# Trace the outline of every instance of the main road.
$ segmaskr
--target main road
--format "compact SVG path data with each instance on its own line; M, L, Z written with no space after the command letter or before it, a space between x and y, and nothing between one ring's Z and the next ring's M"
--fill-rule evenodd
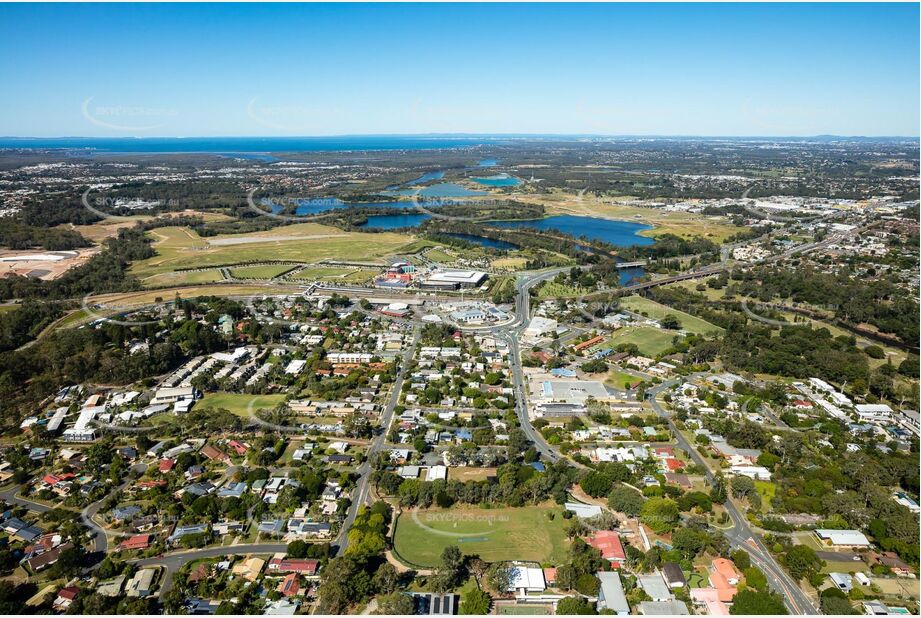
M820 615L809 597L776 561L764 545L760 537L753 532L749 524L729 497L723 505L734 527L724 532L731 546L745 550L749 555L753 564L762 570L772 587L783 596L785 603L794 615ZM716 478L707 464L695 448L676 427L670 415L661 405L657 399L659 394L677 384L679 380L669 380L647 391L648 399L656 413L667 422L679 445L704 472L707 479L712 485Z

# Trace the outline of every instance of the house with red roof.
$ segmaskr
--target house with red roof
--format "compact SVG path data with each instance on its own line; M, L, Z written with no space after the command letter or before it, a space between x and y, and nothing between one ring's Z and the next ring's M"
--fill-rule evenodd
M150 534L140 534L131 537L122 542L118 546L119 551L133 550L143 550L148 548L152 543L154 539L154 535Z
M245 455L248 450L248 446L236 440L230 440L227 445L238 455Z
M80 591L76 586L69 586L59 590L53 602L53 607L58 610L62 611L68 609L76 598Z
M626 562L626 554L618 533L611 531L598 531L593 535L582 539L589 545L599 550L603 558L613 563L617 566Z
M163 474L169 473L175 465L175 460L171 459L164 459L159 462L158 471Z
M277 557L270 560L268 566L268 570L283 573L294 573L310 577L316 575L319 567L319 561L314 559L302 559L280 558Z
M277 590L285 597L297 596L300 591L300 586L299 575L296 573L289 573L279 585Z
M229 460L229 456L225 453L212 445L208 444L201 449L201 454L210 460L214 461L225 462Z

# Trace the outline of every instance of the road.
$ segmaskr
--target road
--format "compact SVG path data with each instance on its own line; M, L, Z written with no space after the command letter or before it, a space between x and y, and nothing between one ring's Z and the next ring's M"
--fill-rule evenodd
M92 531L90 537L94 540L94 551L104 554L108 551L108 538L105 529L98 524L93 519L111 495L116 495L122 491L136 479L146 472L148 465L145 463L138 463L130 468L130 473L122 483L99 500L86 506L80 513L81 523Z
M791 613L799 615L820 615L810 599L775 560L764 545L760 537L753 532L748 522L731 500L727 499L723 505L734 527L724 532L732 547L744 549L749 555L753 564L763 571L771 587L782 595L787 606ZM693 445L679 432L670 415L657 400L657 396L664 391L678 384L679 380L670 380L648 390L649 400L656 413L667 422L680 448L689 454L692 460L705 471L706 478L712 484L715 478L709 467Z
M352 493L352 500L336 541L338 548L337 555L343 555L348 547L348 533L356 518L360 507L365 503L370 487L370 478L372 471L371 463L373 456L385 446L387 437L395 408L398 403L405 377L421 338L421 328L417 325L414 329L411 343L404 352L388 403L382 414L380 427L372 442L366 455L365 460L358 470L360 477L356 487Z
M262 543L260 544L241 544L228 546L214 547L177 552L149 558L129 560L128 562L139 567L163 567L163 573L160 579L161 585L157 597L162 598L172 587L174 574L190 561L232 555L267 554L286 553L288 544L282 543Z

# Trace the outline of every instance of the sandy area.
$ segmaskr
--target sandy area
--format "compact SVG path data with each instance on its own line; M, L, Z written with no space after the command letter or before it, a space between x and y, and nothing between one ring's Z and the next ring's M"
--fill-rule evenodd
M0 276L15 274L37 278L44 280L52 280L58 278L70 269L83 264L91 257L101 250L97 247L70 251L49 251L37 250L15 251L6 250L0 251L0 258L13 258L19 256L27 259L7 261L0 261ZM30 259L34 257L39 258L43 255L54 255L63 256L62 259Z

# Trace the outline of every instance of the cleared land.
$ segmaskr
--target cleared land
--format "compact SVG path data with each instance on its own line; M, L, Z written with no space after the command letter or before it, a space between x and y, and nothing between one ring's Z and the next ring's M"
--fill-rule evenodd
M326 259L368 261L379 260L386 256L398 253L414 239L410 236L392 233L368 233L344 232L336 228L312 223L303 223L245 235L227 235L204 238L188 228L156 228L149 233L155 239L154 248L159 255L133 264L132 273L144 277L183 268L211 267L256 262L268 258L313 263Z
M626 327L617 331L608 342L614 346L627 343L634 343L639 349L640 353L646 356L656 356L671 347L673 337L677 336L677 332L649 327Z
M290 278L296 280L303 280L307 281L322 280L336 281L344 283L363 283L368 281L376 274L381 271L368 269L336 267L320 267L309 267L291 274Z
M563 284L552 281L549 281L539 286L536 296L540 299L562 297L577 297L588 292L584 288Z
M496 468L461 467L451 467L448 473L450 480L457 480L463 482L471 480L484 480L488 478L496 476Z
M673 315L679 319L682 329L696 334L715 333L723 332L723 329L704 320L683 312L666 306L649 299L638 296L629 296L620 300L620 306L627 310L645 315L659 321L667 315Z
M410 511L402 513L397 521L394 536L394 546L397 554L413 564L425 567L437 566L444 547L456 544L465 555L477 554L487 562L507 560L530 560L557 564L565 561L568 544L565 534L561 507L553 506L487 509L457 506L447 509L427 509L414 512ZM547 514L553 514L552 521Z
M209 408L214 409L223 408L238 416L249 417L249 402L253 402L252 410L267 409L273 408L285 400L285 395L255 395L218 392L206 394L194 407L201 409Z

